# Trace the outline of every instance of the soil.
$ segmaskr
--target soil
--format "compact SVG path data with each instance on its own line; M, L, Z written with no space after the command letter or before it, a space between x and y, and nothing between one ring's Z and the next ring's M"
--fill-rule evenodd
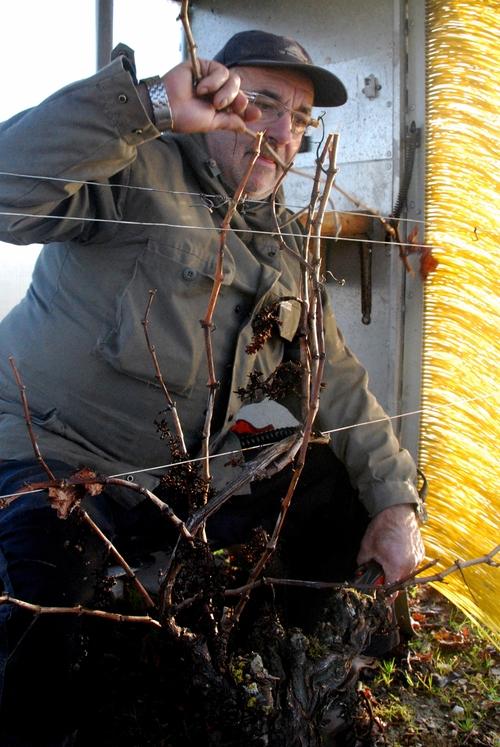
M379 663L378 670L364 670L359 686L372 720L372 744L377 746L388 745L392 747L449 747L461 745L492 747L500 747L500 658L498 649L484 632L474 626L441 594L430 587L425 587L410 595L409 601L415 634Z

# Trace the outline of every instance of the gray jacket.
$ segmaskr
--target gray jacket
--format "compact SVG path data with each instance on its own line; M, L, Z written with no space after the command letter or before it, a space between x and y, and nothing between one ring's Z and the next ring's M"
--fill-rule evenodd
M225 190L199 136L160 136L141 105L130 76L119 58L91 78L67 86L36 107L18 115L0 127L0 170L17 174L41 175L40 179L0 176L0 211L0 239L14 244L44 243L27 296L0 324L0 459L28 458L33 455L8 357L13 354L26 387L40 448L45 457L92 467L108 475L144 468L142 483L154 487L161 472L152 468L169 462L169 452L153 424L166 403L155 377L142 326L150 289L159 289L150 314L150 331L169 390L176 401L189 449L197 450L207 395L207 369L201 324L213 281L219 238L218 229L227 210ZM231 223L224 260L224 282L215 313L214 345L217 374L223 384L214 426L227 432L242 404L235 390L246 385L252 369L269 376L282 360L295 355L300 306L293 298L298 296L299 269L296 262L276 247L269 207L251 205ZM414 463L407 451L400 449L388 419L368 389L366 372L344 343L336 328L333 312L325 298L327 362L317 427L326 430L372 421L383 421L337 432L330 441L371 515L394 503L417 502ZM251 321L263 306L283 298L292 299L280 304L280 329L256 355L244 352L252 337Z

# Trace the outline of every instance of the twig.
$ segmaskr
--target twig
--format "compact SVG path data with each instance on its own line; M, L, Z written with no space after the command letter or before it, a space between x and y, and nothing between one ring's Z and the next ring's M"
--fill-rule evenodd
M396 240L397 236L396 230L391 224L390 220L381 215L380 211L370 207L357 197L344 189L335 183L331 186L356 207L362 210L369 215L378 219L390 239ZM313 181L316 177L301 168L291 167L290 172ZM306 207L297 212L281 225L282 229L305 213L310 208Z
M208 503L193 514L187 522L187 528L194 536L198 531L200 526L205 522L226 503L228 499L249 483L267 476L267 468L279 457L284 453L288 453L297 439L297 435L295 434L268 447L255 459L245 465L241 474L226 486L224 490L213 497Z
M454 572L459 571L472 566L484 564L494 567L500 567L500 563L493 560L494 556L500 552L500 545L497 545L493 550L481 557L466 561L457 560L452 565L440 572L433 575L420 578L416 577L410 580L401 582L396 582L391 585L386 585L379 587L384 589L389 593L414 585L418 585L435 582L442 581L449 575Z
M84 509L79 506L78 512L82 519L101 540L105 545L109 552L123 569L135 586L139 594L145 602L147 607L155 607L155 603L147 591L125 559L113 544L107 537Z
M316 216L308 221L309 227L307 246L308 247L311 230L319 237L314 241L313 260L314 274L308 278L307 286L312 285L311 302L303 304L308 310L307 364L312 366L309 377L307 397L308 409L304 424L304 438L298 458L299 466L305 462L307 447L311 436L313 424L319 408L319 399L325 360L325 349L322 306L320 291L319 275L320 271L320 232L330 190L337 171L335 164L336 150L339 136L329 135L317 166L318 184L319 174L323 169L323 164L327 156L329 160L325 189L321 197ZM313 190L313 201L317 200Z
M304 272L302 278L302 286L303 304L300 325L300 359L303 372L302 381L302 420L305 425L310 409L311 381L311 333L314 337L315 332L310 329L310 299L311 291L309 279L315 277L317 270L313 260L312 273ZM310 255L310 244L313 232L314 217L319 197L321 175L323 171L323 165L329 151L330 135L327 140L319 157L316 162L316 169L308 211L303 248L304 259L308 260Z
M390 595L396 591L414 586L443 581L445 577L464 568L480 565L487 565L500 568L500 564L492 559L500 550L500 544L487 554L467 561L458 561L442 571L433 575L418 578L417 575L438 562L437 558L430 561L403 580L389 584L365 584L341 582L313 581L309 580L268 577L262 577L253 582L249 582L243 586L225 590L225 597L239 596L247 593L261 586L280 586L297 587L315 590L328 590L355 589L362 592L380 592Z
M54 489L63 492L76 486L104 485L113 485L130 489L141 494L154 503L157 508L171 521L178 530L181 536L192 543L193 537L182 520L178 518L169 506L150 491L136 483L129 482L120 478L104 477L91 474L84 477L73 476L62 480L53 480L40 483L33 483L27 486L20 493L41 489L48 490ZM155 607L154 602L125 559L87 513L79 506L79 512L84 520L104 543L119 564L135 585L140 595L149 607Z
M73 482L65 480L57 480L55 476L46 463L42 455L33 431L31 415L29 406L25 391L25 388L12 355L9 359L21 396L24 414L35 456L46 472L49 478L49 482L40 485L49 491L49 501L55 497L50 495L50 487L54 488L63 493L74 485L103 484L98 481L91 482L88 477L77 479ZM136 586L138 592L148 607L154 607L154 602L129 565L120 553L84 509L78 506L79 514L91 529L101 540ZM77 498L68 495L69 503L76 502ZM23 490L19 493L30 492L29 490ZM128 481L122 481L128 486ZM36 489L32 485L31 490Z
M235 193L230 202L220 230L219 250L212 289L204 319L199 321L204 331L206 353L208 369L208 382L209 394L203 434L204 477L208 485L210 478L209 445L212 417L216 391L218 384L216 377L212 343L213 317L215 309L224 277L223 266L226 232L230 229L230 224L238 205L244 194L247 183L256 161L260 154L260 148L264 134L260 131L257 135L253 152L247 168Z
M224 277L223 268L226 232L229 230L232 218L245 191L246 185L256 161L260 154L263 133L258 132L252 157L233 197L230 202L220 230L219 248L213 284L205 316L200 322L204 333L208 373L208 399L202 435L203 474L207 492L204 498L206 502L210 480L210 437L216 392L218 385L215 373L215 367L212 342L213 317ZM182 565L177 558L177 554L180 543L180 537L171 554L168 570L160 591L161 615L171 626L175 626L175 621L170 613L173 608L173 601L172 597L174 584ZM206 542L205 531L205 518L196 524L196 534L201 536Z
M66 614L70 615L95 617L114 622L124 622L146 624L161 628L162 627L159 621L149 616L140 616L109 612L102 610L86 608L80 605L73 607L53 607L41 606L18 599L7 594L0 595L0 605L5 604L12 604L35 614L36 615L53 615Z
M178 537L169 559L168 566L165 571L165 575L160 586L159 601L160 599L160 620L169 620L171 624L175 624L172 616L173 604L173 590L176 578L182 567L182 563L178 561L177 554L182 539Z
M37 460L51 480L56 480L55 476L45 461L40 450L34 433L30 411L26 394L26 388L22 381L13 356L8 359L14 374L15 379L18 387L22 402L24 417L35 456Z
M181 22L183 26L187 43L193 71L193 83L196 86L202 78L202 72L200 63L197 54L197 47L191 30L189 18L189 0L182 0L181 10L178 18Z
M76 485L113 485L129 489L142 495L153 503L166 518L171 521L185 539L192 542L194 538L188 530L185 524L174 512L171 507L146 488L134 482L130 482L122 478L108 477L95 475L90 477L80 478L71 477L64 480L56 480L37 483L32 483L24 489L19 491L19 493L28 492L39 489L58 488L62 489Z
M37 615L44 614L65 614L95 617L115 622L125 622L147 624L157 627L163 627L159 621L147 615L142 616L128 615L95 609L86 608L80 605L72 607L46 607L27 602L16 598L8 594L1 594L0 599L0 605L7 604L13 604ZM329 590L354 588L360 591L386 591L390 593L396 590L396 584L380 586L374 586L332 582L325 582L267 577L263 577L255 581L235 589L226 589L225 597L238 596L264 585L298 587L316 590ZM460 569L484 564L499 568L499 564L493 560L494 556L500 552L500 544L491 551L481 557L465 561L456 561L453 565L434 575L420 578L412 578L400 584L399 589L443 580L447 576ZM179 609L197 600L196 596L179 604ZM432 565L438 561L434 560Z
M156 352L156 347L152 344L149 333L149 317L151 306L157 291L155 289L149 291L149 298L144 317L142 323L148 349L152 358L155 370L155 377L158 381L167 401L169 411L171 411L176 435L178 439L180 448L184 456L188 456L183 432L175 403L172 399L163 378Z
M317 410L319 403L319 394L322 378L322 372L319 368L325 357L325 345L324 338L322 304L320 292L321 238L321 233L324 216L332 185L337 172L335 160L338 142L338 134L331 134L326 140L324 152L328 154L329 162L326 181L323 193L321 197L316 215L312 218L311 227L314 238L312 245L312 261L314 272L311 278L312 289L308 325L310 337L310 352L312 369L313 389L311 394L312 406Z
M317 363L313 385L313 395L309 400L309 391L307 392L308 400L308 410L305 420L303 431L296 444L299 449L297 460L287 492L281 503L280 512L271 536L261 556L250 573L248 584L252 584L259 577L276 548L289 507L305 463L306 453L312 431L312 427L319 405L319 395L324 363L324 353ZM329 177L331 171L331 179L327 185L329 190L336 172L335 157L337 139L329 138L318 163L317 169L319 185L319 173L328 154L329 158ZM223 623L227 635L240 618L250 596L250 590L243 593L234 610L226 616ZM304 286L303 312L302 317L307 320L308 305L307 300L307 291L309 284L309 278L306 273L303 280ZM325 194L321 200L317 218L317 224L320 228L329 195ZM319 262L315 269L315 275L311 279L315 295L318 291ZM308 389L311 385L307 366L305 373ZM310 353L307 343L303 346L308 360ZM312 200L316 201L317 196L313 191ZM308 249L308 244L306 240L304 254ZM306 339L307 331L303 330L303 335ZM317 304L321 305L320 297Z
M385 227L388 240L393 243L398 247L400 257L407 272L414 275L414 272L408 258L408 252L401 239L399 228L399 218L391 218L389 222L387 222L379 216L379 219Z
M32 492L32 488L28 489L21 489L14 494L4 498L0 498L0 510L1 510L7 507L16 500L23 495L28 492Z
M364 691L360 690L359 692L362 698L370 720L369 726L368 727L363 735L356 735L360 737L369 737L373 736L373 726L376 725L383 740L383 745L387 745L384 725L380 718L374 714L373 708L370 699Z
M54 488L63 489L76 485L113 485L130 489L141 494L154 503L157 508L175 525L179 532L179 537L176 548L181 537L193 543L194 538L182 520L178 518L169 505L162 501L153 493L137 483L129 482L120 478L96 476L81 478L71 477L63 481L49 481L42 483L34 483L27 487L25 492L29 492L29 490ZM114 547L113 555L129 577L133 580L139 592L148 604L155 606L149 595L137 578L133 571ZM165 618L165 623L176 637L184 633L177 625L171 616L170 616ZM95 527L97 532L109 548L113 547L110 542L88 516L88 524ZM171 593L176 574L169 571L168 578ZM160 593L160 608L164 608L164 595ZM175 548L170 559L170 569L175 556Z

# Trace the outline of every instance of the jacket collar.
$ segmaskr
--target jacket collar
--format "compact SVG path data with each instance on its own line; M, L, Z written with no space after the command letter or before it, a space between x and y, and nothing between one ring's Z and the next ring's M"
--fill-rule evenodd
M207 205L220 215L222 219L226 216L229 201L232 195L228 192L223 182L221 173L216 162L210 157L206 145L205 138L201 133L192 135L173 135L167 136L174 138L182 152L185 160L193 170L207 199ZM270 199L259 201L245 201L236 211L231 223L232 227L243 231L250 229L275 233L275 223L271 206ZM277 195L278 211L278 217L286 210L283 206L284 194L281 187Z

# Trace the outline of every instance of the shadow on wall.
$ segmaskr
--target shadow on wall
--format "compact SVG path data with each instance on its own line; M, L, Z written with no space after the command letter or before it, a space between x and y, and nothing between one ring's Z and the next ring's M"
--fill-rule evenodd
M39 245L23 246L14 246L0 242L0 320L23 298L30 283L33 268L41 248Z

